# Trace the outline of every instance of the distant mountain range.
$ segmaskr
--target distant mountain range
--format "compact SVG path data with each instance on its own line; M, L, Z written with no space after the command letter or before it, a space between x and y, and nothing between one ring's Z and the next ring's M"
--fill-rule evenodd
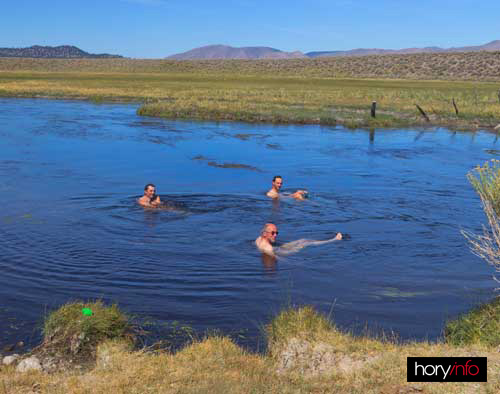
M185 52L168 56L167 59L182 60L205 59L275 59L355 56L425 53L460 52L491 51L500 51L500 40L495 40L483 45L475 46L445 48L435 47L395 49L363 48L341 51L316 51L304 53L299 51L287 52L269 47L242 47L238 48L224 45L211 45L193 49ZM66 45L53 47L36 45L26 48L0 48L0 57L48 58L123 58L123 56L107 54L92 54L84 51L74 46Z
M53 47L49 46L39 46L38 45L25 48L0 48L0 57L13 57L36 58L121 58L123 56L106 54L91 54L73 46L66 45Z
M483 45L477 46L458 47L446 48L435 47L413 48L408 48L396 50L386 49L379 49L375 48L371 49L366 49L362 48L344 51L327 51L309 52L305 55L312 58L316 57L335 56L359 56L374 55L397 54L428 53L457 52L493 51L500 51L500 40L495 40Z
M483 45L476 46L445 48L436 47L414 48L408 48L396 50L388 49L377 49L379 48L367 49L363 48L343 51L318 51L303 53L299 51L291 52L286 52L276 49L268 47L242 47L238 48L222 45L211 45L193 49L189 51L173 55L167 57L167 59L185 60L200 59L273 59L296 58L332 57L339 56L359 56L374 55L397 54L428 53L453 52L488 51L500 51L500 40L496 40Z
M168 56L167 59L183 60L200 59L278 59L291 58L302 58L306 57L303 53L298 51L294 52L286 52L276 49L268 47L244 47L238 48L222 45L210 45L190 50L183 53Z

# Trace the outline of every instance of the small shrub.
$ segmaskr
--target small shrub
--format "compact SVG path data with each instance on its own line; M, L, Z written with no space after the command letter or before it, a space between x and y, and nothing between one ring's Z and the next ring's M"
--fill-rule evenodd
M95 356L95 351L98 344L108 339L132 338L131 333L131 328L128 317L115 305L107 306L99 300L94 302L70 302L49 314L45 321L43 330L44 338L42 349L46 352L63 357L67 356L81 359ZM93 313L89 316L82 313L83 308L89 308Z
M476 167L474 171L468 173L467 177L471 184L482 199L490 202L497 216L500 216L500 161L495 159L487 162L481 167L481 166Z
M481 167L479 166L475 169L476 173L470 172L467 176L470 182L479 195L481 200L482 206L488 220L489 228L483 225L483 235L477 235L462 229L462 233L469 242L472 252L483 259L495 268L496 272L500 274L500 222L499 218L500 212L500 161L492 159L491 164L487 162ZM494 280L500 283L500 279L494 275Z

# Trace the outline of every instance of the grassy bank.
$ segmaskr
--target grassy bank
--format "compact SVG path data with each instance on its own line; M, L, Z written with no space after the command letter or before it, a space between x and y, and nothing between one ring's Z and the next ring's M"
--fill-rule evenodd
M214 336L192 343L177 353L162 351L149 352L145 350L131 351L129 342L121 339L107 340L97 347L95 367L84 372L72 370L47 374L40 372L17 373L13 366L3 367L0 371L0 392L5 393L161 393L395 393L497 393L500 389L500 354L497 346L472 340L467 344L460 342L456 345L447 343L413 343L401 345L393 342L357 337L339 331L332 323L309 307L283 311L267 327L269 350L267 354L254 354L241 349L227 338ZM407 356L484 356L488 357L488 383L406 383L406 360Z
M253 122L323 124L341 124L351 127L384 127L418 125L441 125L464 129L491 128L500 123L500 104L497 97L499 84L488 82L471 82L353 79L294 77L282 77L277 71L275 76L238 75L221 72L212 74L198 75L191 72L177 73L120 73L3 71L0 75L0 97L38 97L84 99L98 101L138 101L145 104L138 111L141 115L171 118L210 120L229 120ZM370 118L370 108L372 101L377 101L377 118ZM427 121L418 111L415 104L419 104L429 116ZM458 116L452 104L453 98L459 110Z
M498 347L500 352L500 297L498 297L491 302L481 305L453 321L449 322L445 328L445 336L447 342L458 346L465 344L481 343L494 347Z

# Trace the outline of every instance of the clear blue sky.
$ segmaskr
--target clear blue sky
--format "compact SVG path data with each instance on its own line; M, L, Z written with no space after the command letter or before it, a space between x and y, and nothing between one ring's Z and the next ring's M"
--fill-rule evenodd
M376 48L396 49L408 47L439 46L444 47L478 45L500 38L500 0L356 0L267 0L235 0L229 1L203 0L1 0L0 47L24 47L34 45L73 45L92 53L110 53L139 58L159 58L205 45L220 44L235 46L268 46L287 51L341 50L359 48Z

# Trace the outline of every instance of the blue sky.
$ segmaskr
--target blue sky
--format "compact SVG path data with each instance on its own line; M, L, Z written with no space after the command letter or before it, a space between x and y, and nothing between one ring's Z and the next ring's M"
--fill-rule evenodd
M341 50L359 48L387 48L396 49L410 47L437 46L441 47L479 45L500 38L500 0L433 0L408 1L404 0L330 0L286 1L237 0L231 1L203 0L64 0L2 0L0 4L0 47L22 47L34 45L75 45L91 53L110 53L139 58L160 58L197 47L212 44L222 44L234 46L268 46L287 51Z

